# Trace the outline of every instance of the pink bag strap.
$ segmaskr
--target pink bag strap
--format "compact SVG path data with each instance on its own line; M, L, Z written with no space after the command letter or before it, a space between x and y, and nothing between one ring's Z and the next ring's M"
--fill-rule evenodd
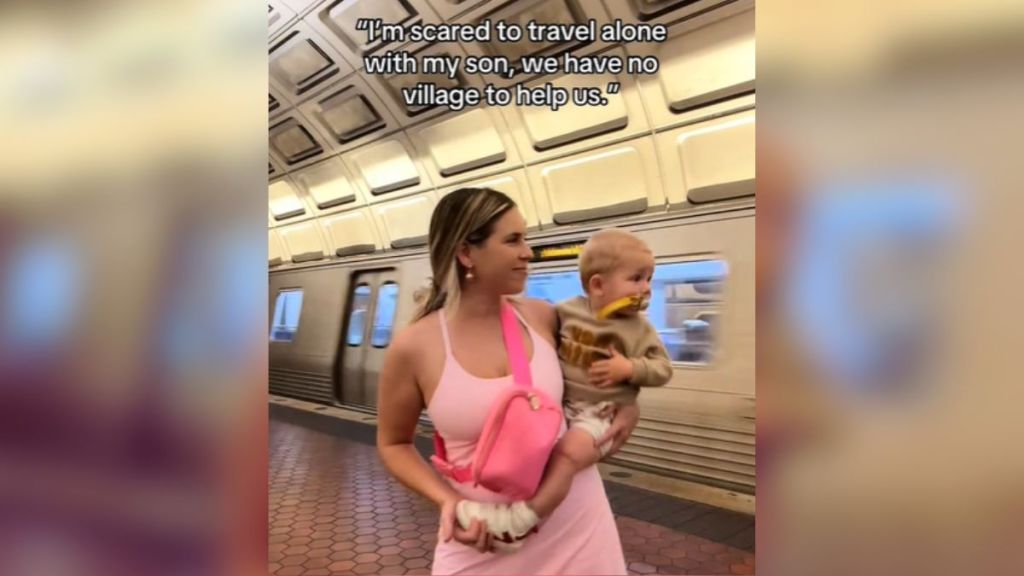
M437 470L460 483L466 483L472 480L471 468L467 467L454 467L448 461L446 449L443 438L435 430L434 437L435 454L431 458L431 460Z
M523 340L519 331L519 319L513 307L507 301L503 301L501 313L504 340L507 354L514 381L519 385L528 388L532 387L532 379L523 344ZM461 483L470 481L472 476L470 467L455 467L448 463L447 453L443 438L435 430L434 437L435 453L431 459L438 470Z
M519 331L519 321L516 313L511 304L506 299L502 304L502 323L505 346L514 381L519 385L528 388L532 387L532 380L529 366L523 344L523 339Z

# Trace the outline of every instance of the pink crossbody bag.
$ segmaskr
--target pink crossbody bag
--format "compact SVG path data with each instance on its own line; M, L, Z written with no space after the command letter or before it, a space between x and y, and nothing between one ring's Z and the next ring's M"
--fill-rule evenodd
M443 438L434 432L435 454L431 460L440 473L460 483L469 483L517 499L528 499L535 494L554 446L558 439L563 420L562 407L541 390L533 387L530 368L526 356L516 314L508 302L503 302L501 311L504 339L514 382L493 404L478 442L470 467L455 467L448 462Z

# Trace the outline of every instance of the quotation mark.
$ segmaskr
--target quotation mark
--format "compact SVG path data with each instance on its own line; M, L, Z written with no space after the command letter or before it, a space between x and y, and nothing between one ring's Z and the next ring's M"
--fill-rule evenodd
M374 42L381 31L384 22L379 18L358 18L355 27L356 31L366 32L368 37L368 42Z
M617 82L612 82L608 84L606 92L609 94L618 94L620 90L620 84Z

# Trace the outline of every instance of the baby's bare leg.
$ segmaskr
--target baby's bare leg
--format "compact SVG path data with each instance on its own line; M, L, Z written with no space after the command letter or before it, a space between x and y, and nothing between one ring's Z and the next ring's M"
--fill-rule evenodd
M600 453L594 443L594 437L585 431L572 426L559 442L546 469L545 474L536 494L528 503L531 509L540 517L546 517L552 513L567 495L576 473L596 463L600 458Z

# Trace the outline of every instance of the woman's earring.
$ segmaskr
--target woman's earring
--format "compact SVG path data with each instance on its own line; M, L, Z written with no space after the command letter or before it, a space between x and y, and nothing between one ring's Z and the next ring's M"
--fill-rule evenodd
M466 280L471 281L475 278L474 273L473 275L472 269L467 269L466 275L465 276Z

